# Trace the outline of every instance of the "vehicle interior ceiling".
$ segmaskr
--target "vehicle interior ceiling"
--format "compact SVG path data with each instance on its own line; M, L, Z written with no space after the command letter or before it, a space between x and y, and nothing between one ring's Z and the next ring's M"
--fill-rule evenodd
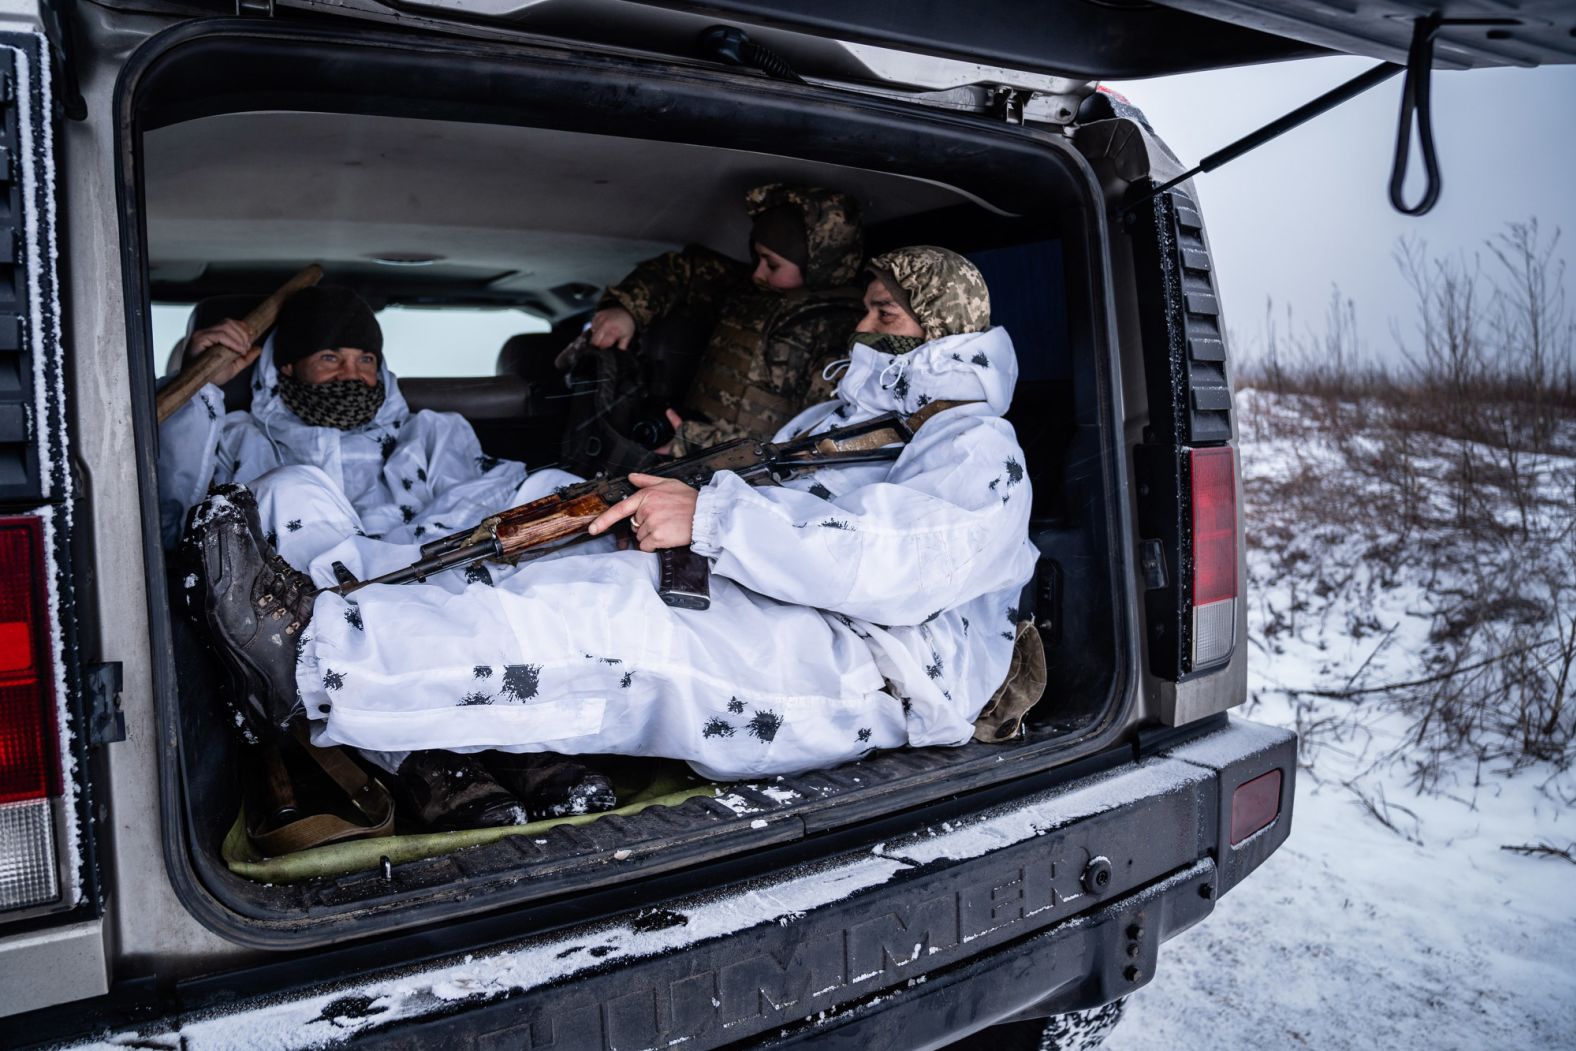
M1103 483L1092 437L1077 438L1075 390L1094 390L1074 372L1095 367L1071 349L1057 203L1035 216L1011 215L948 186L889 173L746 152L544 129L328 113L260 112L201 118L148 132L143 148L150 288L154 302L210 304L233 317L236 306L265 295L309 261L323 263L329 282L354 286L373 303L447 306L510 305L536 313L554 328L512 341L495 378L401 380L412 405L464 410L491 453L546 465L556 456L557 422L541 391L555 380L541 368L580 326L602 291L642 260L693 241L743 259L749 227L741 205L746 188L773 180L836 187L860 199L871 253L914 242L950 246L974 258L992 287L994 321L1008 327L1019 351L1020 381L1011 417L1018 430L1036 493L1034 538L1046 556L1034 589L1052 673L1052 690L1030 722L1030 739L1068 735L1091 724L1107 704L1114 666L1105 524L1097 512ZM205 689L217 680L208 669L180 677L185 755L221 755L234 748L233 735ZM185 770L199 840L218 842L235 811L236 789L219 781L212 765ZM512 385L522 393L507 413L488 407L487 387ZM177 662L206 661L187 630L177 628Z

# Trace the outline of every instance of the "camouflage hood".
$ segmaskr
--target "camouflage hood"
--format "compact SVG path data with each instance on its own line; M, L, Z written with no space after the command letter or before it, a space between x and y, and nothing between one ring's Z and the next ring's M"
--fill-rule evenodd
M990 327L989 292L983 277L975 266L959 254L939 247L919 246L893 250L872 259L866 268L873 276L882 281L923 328L927 339L934 340L947 336L984 331Z
M752 218L779 208L792 208L802 215L806 241L806 262L802 268L806 288L819 289L853 285L863 256L863 235L857 201L845 194L820 188L770 184L751 189L746 195L746 212Z

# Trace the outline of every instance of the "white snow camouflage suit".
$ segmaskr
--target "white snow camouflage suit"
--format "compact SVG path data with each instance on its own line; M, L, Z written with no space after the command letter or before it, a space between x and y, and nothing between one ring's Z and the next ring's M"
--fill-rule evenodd
M160 512L166 545L175 544L187 509L204 498L210 484L235 482L247 485L258 497L260 518L275 547L294 566L307 570L320 585L335 583L331 565L337 559L360 576L378 575L416 560L421 543L471 525L502 508L543 495L577 478L561 471L538 472L527 483L525 465L485 455L469 423L457 413L411 412L386 364L379 363L386 399L372 421L351 431L305 424L279 397L271 336L257 362L251 411L225 412L221 390L208 384L161 426L159 457ZM444 573L451 586L463 587L464 577Z
M608 551L543 560L462 588L431 584L371 586L350 597L322 594L302 640L296 680L316 742L389 752L428 748L649 755L685 759L704 776L720 780L804 771L857 758L876 748L962 744L971 738L973 720L1007 674L1021 588L1031 575L1036 555L1027 538L1030 489L1013 429L1003 418L1018 373L1011 340L1001 328L937 339L897 358L857 345L833 401L805 410L778 434L783 437L850 424L893 410L910 413L935 400L975 401L934 415L895 462L825 470L776 488L752 488L732 473L721 473L699 493L691 547L712 560L712 606L703 612L669 608L657 595L657 558L649 553Z

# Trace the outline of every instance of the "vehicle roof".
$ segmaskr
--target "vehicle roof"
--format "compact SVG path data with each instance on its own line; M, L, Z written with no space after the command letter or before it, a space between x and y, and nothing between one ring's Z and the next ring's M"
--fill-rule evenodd
M861 201L867 224L973 201L957 189L903 176L744 151L537 128L333 113L251 112L199 119L150 131L143 147L151 281L156 299L179 300L255 286L317 260L339 279L388 290L392 298L514 302L553 317L576 312L643 258L696 241L735 258L746 258L749 226L742 205L746 188L781 180L836 187Z

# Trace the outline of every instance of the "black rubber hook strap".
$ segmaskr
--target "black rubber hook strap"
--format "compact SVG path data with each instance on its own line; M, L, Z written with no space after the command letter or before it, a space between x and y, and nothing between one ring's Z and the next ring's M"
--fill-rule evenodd
M1437 12L1419 19L1415 22L1402 91L1396 145L1389 185L1389 195L1392 206L1404 215L1421 216L1430 211L1438 201L1442 186L1431 121L1431 76L1434 38L1442 24L1442 18ZM1404 185L1409 165L1414 123L1426 182L1422 196L1415 205L1405 203Z
M1416 217L1426 214L1437 204L1442 188L1442 181L1432 129L1431 112L1431 77L1435 37L1444 26L1512 26L1521 24L1514 18L1446 19L1437 11L1415 21L1403 86L1395 152L1389 186L1389 195L1392 206L1403 214ZM1425 177L1424 192L1415 205L1406 205L1404 186L1410 159L1410 149L1414 126Z

